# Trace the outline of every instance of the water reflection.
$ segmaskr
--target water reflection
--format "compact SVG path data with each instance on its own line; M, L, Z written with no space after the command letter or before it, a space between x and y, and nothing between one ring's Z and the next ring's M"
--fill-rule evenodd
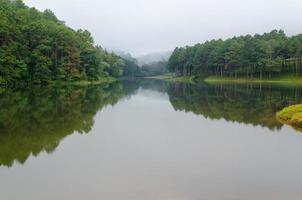
M23 164L31 154L35 156L44 151L50 153L54 151L59 144L61 140L67 136L76 132L81 133L89 133L94 123L94 117L97 111L108 105L113 105L122 97L122 86L118 83L108 85L95 87L85 87L77 88L73 87L55 88L33 88L24 90L4 90L0 95L0 105L1 109L0 116L0 165L11 166L16 161Z
M153 90L169 96L170 103L176 111L180 111L191 112L197 115L201 115L209 119L224 119L228 121L254 125L265 127L271 130L279 130L283 126L275 118L275 113L286 105L301 102L301 88L290 88L266 85L213 85L199 84L195 85L182 83L171 83L158 80L153 80L144 79L140 80L123 81L102 86L50 88L33 88L24 90L2 90L0 94L0 165L11 167L15 161L24 164L30 155L36 156L43 151L50 153L55 150L63 138L74 133L89 133L94 125L94 118L97 112L107 105L114 105L120 100L124 98L131 98L131 96L136 94L139 89L148 91Z
M276 120L275 115L277 111L290 104L301 102L301 88L291 88L269 85L209 85L201 84L197 85L181 84L170 84L167 91L169 95L171 103L175 110L190 112L198 115L202 115L207 118L212 119L224 119L227 121L237 122L246 124L259 125L274 130L280 129L283 126Z
M140 80L126 82L122 85L138 85L145 90L153 90L158 92L165 93L169 96L169 100L175 111L190 112L194 113L196 115L201 115L206 118L218 120L223 119L227 121L265 127L271 130L278 130L283 126L275 117L277 111L278 111L286 106L299 103L302 101L302 87L288 87L279 85L261 84L207 84L203 83L199 84L179 83L169 82L158 80L152 80L142 79Z

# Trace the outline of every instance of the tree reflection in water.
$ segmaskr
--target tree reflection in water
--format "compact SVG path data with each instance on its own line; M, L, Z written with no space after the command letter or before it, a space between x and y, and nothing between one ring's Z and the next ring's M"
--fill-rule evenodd
M54 151L59 144L61 140L67 136L77 132L82 134L90 131L94 123L94 117L97 111L108 105L113 105L122 97L122 86L118 83L103 86L79 87L49 88L34 88L23 90L11 90L7 89L0 94L0 165L8 166L12 166L14 162L24 163L31 154L35 156L44 151L50 153Z
M143 90L154 90L168 95L171 104L176 111L192 112L197 115L201 115L209 119L223 119L227 121L236 122L269 128L271 130L278 130L283 126L275 119L275 113L285 106L301 101L301 88L282 87L267 85L218 85L196 84L174 83L157 80L141 79L142 80L123 81L100 86L78 87L34 88L23 90L2 89L0 93L0 165L9 167L13 165L15 161L24 164L30 155L36 156L43 152L52 153L63 138L74 133L89 133L94 124L94 117L98 111L102 109L107 105L114 105L121 99L136 94L139 88Z

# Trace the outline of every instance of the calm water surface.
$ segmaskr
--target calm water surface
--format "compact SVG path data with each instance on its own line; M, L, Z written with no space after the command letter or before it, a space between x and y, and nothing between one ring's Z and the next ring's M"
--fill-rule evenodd
M168 83L154 80L125 81L104 86L77 88L73 87L57 88L35 88L24 90L0 90L0 199L7 200L81 200L85 199L94 200L104 199L111 200L300 200L302 195L302 135L290 127L281 125L275 118L275 113L284 106L302 101L302 89L263 85L196 85Z

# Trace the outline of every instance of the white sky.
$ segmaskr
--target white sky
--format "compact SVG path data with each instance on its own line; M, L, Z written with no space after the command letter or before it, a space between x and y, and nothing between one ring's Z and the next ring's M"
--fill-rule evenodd
M284 29L288 35L302 33L302 0L23 0L27 5L37 7L40 11L48 8L55 12L59 19L65 21L68 26L77 29L81 28L89 30L93 35L96 42L106 48L129 52L136 56L149 53L172 50L177 46L181 46L190 45L210 39L225 38L231 37L235 35L250 34L267 32L276 29Z

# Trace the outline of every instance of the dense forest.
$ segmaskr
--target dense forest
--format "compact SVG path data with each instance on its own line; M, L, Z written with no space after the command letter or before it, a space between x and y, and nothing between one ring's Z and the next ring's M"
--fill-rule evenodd
M41 12L33 8L28 7L20 0L0 0L0 84L28 83L41 84L47 83L51 81L67 81L90 80L101 80L106 77L110 76L115 77L122 75L123 60L118 56L113 53L108 52L101 47L94 44L94 40L89 32L85 30L74 30L66 26L64 22L59 20L52 11L48 10Z
M214 75L219 76L228 76L232 77L243 76L251 79L256 77L260 79L265 78L270 78L275 75L278 75L282 73L289 73L297 76L301 74L301 68L302 64L301 60L302 52L302 34L289 37L281 30L273 30L272 32L262 34L264 35L257 34L253 36L249 35L237 37L225 40L220 39L208 41L202 44L197 44L193 46L177 47L172 54L168 63L168 69L173 72L178 76L189 76L193 75L202 77Z

